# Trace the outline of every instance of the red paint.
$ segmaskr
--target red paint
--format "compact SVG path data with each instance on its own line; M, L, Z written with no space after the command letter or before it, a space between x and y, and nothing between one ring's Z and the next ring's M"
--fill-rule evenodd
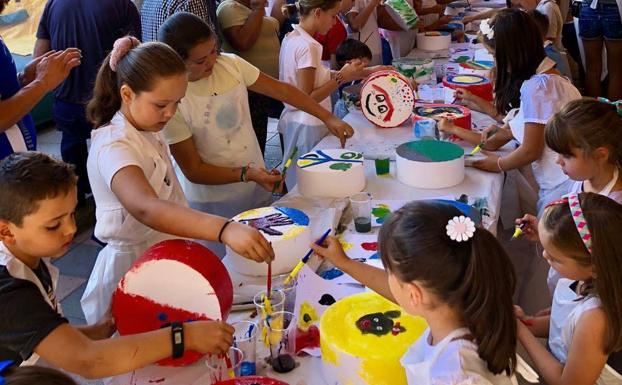
M165 381L165 378L159 378L161 379L153 380L149 380L149 383L160 383Z
M461 88L467 90L473 94L478 96L488 101L493 101L493 87L491 82L487 78L476 75L471 75L465 74L465 76L474 76L486 80L485 82L477 84L458 84L452 83L448 81L447 77L443 77L443 85L448 88L457 89Z
M534 321L530 319L519 319L523 324L529 327L535 326L534 325Z
M232 307L233 295L233 289L231 280L226 269L218 257L206 248L194 242L181 240L169 240L157 244L148 249L132 266L131 271L137 272L143 263L161 260L174 260L185 264L202 275L212 286L219 301L221 312L220 319L226 319ZM190 320L209 320L206 316L169 305L159 304L149 298L124 292L123 290L124 278L113 295L112 310L117 329L121 335L128 335L157 330L172 322L186 322ZM185 366L197 361L205 355L197 352L186 351L182 357L175 360L171 358L159 361L158 365L173 366ZM154 281L153 291L161 290L160 286ZM179 277L180 281L186 277ZM186 293L190 296L194 293Z
M306 348L320 348L320 332L317 326L312 325L307 332L297 329L296 333L295 346L296 353L297 353Z
M364 250L371 251L377 251L378 245L378 243L376 242L368 242L366 243L362 243L361 246Z
M252 385L256 384L261 385L290 385L286 383L275 379L266 377L256 376L248 376L246 377L241 377L233 379L229 379L222 381L218 382L213 385Z
M387 122L391 119L394 112L394 107L390 99L389 95L385 90L378 86L374 84L372 84L372 88L373 88L378 92L382 94L385 98L385 102L387 103L388 107L388 111L384 119L382 121Z

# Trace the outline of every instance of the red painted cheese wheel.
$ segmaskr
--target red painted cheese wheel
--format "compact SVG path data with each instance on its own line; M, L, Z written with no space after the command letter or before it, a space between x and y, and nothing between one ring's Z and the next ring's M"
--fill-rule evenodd
M459 74L457 75L449 75L443 78L443 86L454 89L463 88L476 95L488 101L493 101L493 87L491 81L483 76L472 74Z
M183 240L169 240L158 243L147 250L132 266L120 282L113 296L112 311L118 331L122 335L130 335L159 329L173 322L186 322L196 320L226 320L231 309L233 298L232 282L226 269L218 257L208 249L195 242ZM186 351L182 358L162 360L157 364L171 366L184 366L199 360L203 355L197 352Z
M466 129L471 130L471 113L469 109L463 106L448 104L424 104L415 107L413 111L413 121L421 119L430 119L428 118L438 119L444 117L451 119L456 125Z

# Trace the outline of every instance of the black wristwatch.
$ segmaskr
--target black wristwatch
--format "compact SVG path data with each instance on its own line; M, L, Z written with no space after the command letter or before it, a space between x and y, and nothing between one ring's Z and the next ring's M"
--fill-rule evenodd
M181 358L184 353L184 334L183 323L179 322L172 322L171 325L171 331L172 353L172 358L174 359Z

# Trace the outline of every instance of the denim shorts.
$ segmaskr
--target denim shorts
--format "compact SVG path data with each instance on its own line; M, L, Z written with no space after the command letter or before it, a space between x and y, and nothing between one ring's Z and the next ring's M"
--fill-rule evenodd
M590 7L591 0L585 0L580 10L579 23L579 33L580 37L587 40L596 39L603 37L608 40L622 40L622 22L617 4L613 3L603 3L599 2L595 10Z

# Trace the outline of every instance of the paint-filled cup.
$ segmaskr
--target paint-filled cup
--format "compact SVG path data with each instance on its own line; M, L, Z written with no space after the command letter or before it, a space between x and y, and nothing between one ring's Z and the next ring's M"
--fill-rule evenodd
M239 377L240 373L241 365L244 359L244 355L240 349L233 347L232 346L225 355L215 355L217 354L208 355L206 359L206 365L208 369L209 383L212 384L230 378Z
M367 233L371 231L371 196L367 193L363 192L354 195L350 197L350 203L354 218L355 230L360 233Z
M269 319L264 321L265 338L264 343L270 350L270 362L274 371L281 373L286 373L292 370L296 367L295 356L295 347L297 324L297 320L294 314L290 312L283 311L273 313Z
M256 345L258 328L256 323L247 321L242 321L231 324L235 328L234 336L234 347L239 348L243 355L243 357L240 365L239 376L250 376L256 374Z
M432 119L416 119L414 126L414 135L416 140L432 140L436 139L436 121Z
M263 329L264 321L266 317L265 301L266 295L266 291L262 290L255 295L253 301L255 305L259 321L258 322L259 327L258 334L260 339L264 338L263 337ZM270 299L271 312L279 312L284 310L285 296L282 290L276 289L272 289Z
M375 159L375 165L376 173L378 176L382 176L387 175L390 173L390 159L391 158L387 157L385 158L381 158Z

